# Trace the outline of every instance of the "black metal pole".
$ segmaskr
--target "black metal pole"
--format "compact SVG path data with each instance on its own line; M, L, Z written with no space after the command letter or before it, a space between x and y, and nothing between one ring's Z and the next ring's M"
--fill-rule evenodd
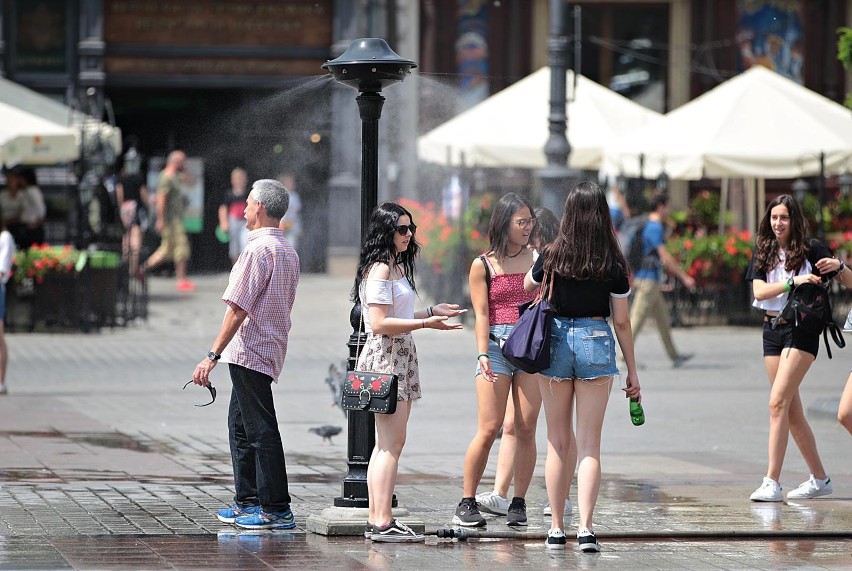
M370 457L375 444L375 419L373 413L362 411L349 411L347 415L347 460L348 470L342 484L342 496L334 498L334 506L339 507L369 507L369 497L367 485L367 473ZM361 242L365 239L370 217L377 204L378 198L378 145L379 121L385 99L377 93L366 92L359 95L356 99L362 124L361 207ZM353 331L347 343L349 350L348 370L355 369L359 352L366 340L366 334L363 329L360 303L356 304L350 312L350 321ZM394 496L392 507L398 505Z
M378 152L379 122L385 98L377 93L361 93L356 99L362 124L361 201L361 236L362 242L365 237L370 217L377 204L378 198Z
M412 61L401 58L381 38L363 38L354 41L345 52L335 59L325 63L322 67L329 70L337 81L357 89L360 95L356 99L362 124L361 205L361 238L365 239L370 217L378 202L378 126L384 99L379 93L383 88L404 78L416 64ZM370 413L349 411L348 417L347 454L348 473L344 478L341 497L333 499L336 507L369 507L369 496L366 479L370 456L375 445L375 417ZM350 348L349 367L355 367L361 342L367 336L363 333L360 304L356 304L349 316L353 330L348 343ZM392 507L396 506L395 497L392 501Z
M818 191L818 197L819 209L817 218L818 222L818 229L817 234L820 241L824 240L825 236L824 217L825 195L825 153L821 152L819 156L820 164L820 169L817 187Z
M541 204L560 216L566 192L566 184L572 173L567 164L571 149L567 136L566 77L569 40L566 34L566 24L567 2L563 0L550 0L550 30L548 40L548 63L551 75L550 87L549 136L544 148L548 166L538 172L542 191Z

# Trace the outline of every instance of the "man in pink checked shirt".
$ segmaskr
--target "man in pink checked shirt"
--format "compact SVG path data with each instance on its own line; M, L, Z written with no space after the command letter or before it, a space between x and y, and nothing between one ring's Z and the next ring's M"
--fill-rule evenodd
M223 299L227 306L222 326L207 356L195 368L192 379L195 384L208 386L210 373L221 357L228 363L232 386L228 423L235 487L234 503L217 512L219 521L250 529L289 529L296 526L291 509L284 453L272 397L272 381L277 382L284 361L291 322L290 316L300 272L299 257L278 226L289 205L289 195L284 186L276 180L264 179L255 182L248 196L244 215L249 232L247 245L233 267Z

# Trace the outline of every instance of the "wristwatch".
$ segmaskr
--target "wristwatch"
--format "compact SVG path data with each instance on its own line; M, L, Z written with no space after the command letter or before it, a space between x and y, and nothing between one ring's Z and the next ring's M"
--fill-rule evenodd
M221 355L214 352L213 350L209 351L207 355L208 359L212 360L213 361L218 361L221 357Z
M796 287L794 281L794 276L790 276L792 277L788 278L787 283L789 290L793 290Z

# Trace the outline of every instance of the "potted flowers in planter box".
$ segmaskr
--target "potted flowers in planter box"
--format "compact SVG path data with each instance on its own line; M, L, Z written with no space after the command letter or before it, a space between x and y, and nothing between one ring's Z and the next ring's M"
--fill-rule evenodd
M17 251L14 259L13 272L17 297L31 300L30 328L34 327L35 322L44 319L65 322L73 322L77 307L77 277L80 252L69 245L61 246L32 245L29 249Z

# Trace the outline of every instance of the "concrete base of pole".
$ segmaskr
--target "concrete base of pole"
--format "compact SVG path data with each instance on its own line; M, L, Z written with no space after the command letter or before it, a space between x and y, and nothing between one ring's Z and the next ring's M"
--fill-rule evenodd
M319 515L312 514L307 517L306 531L326 536L363 536L364 530L367 523L368 513L368 508L353 508L332 507L324 509ZM393 508L392 513L393 517L404 523L417 533L425 533L425 524L422 520L412 519L409 511L404 508Z

